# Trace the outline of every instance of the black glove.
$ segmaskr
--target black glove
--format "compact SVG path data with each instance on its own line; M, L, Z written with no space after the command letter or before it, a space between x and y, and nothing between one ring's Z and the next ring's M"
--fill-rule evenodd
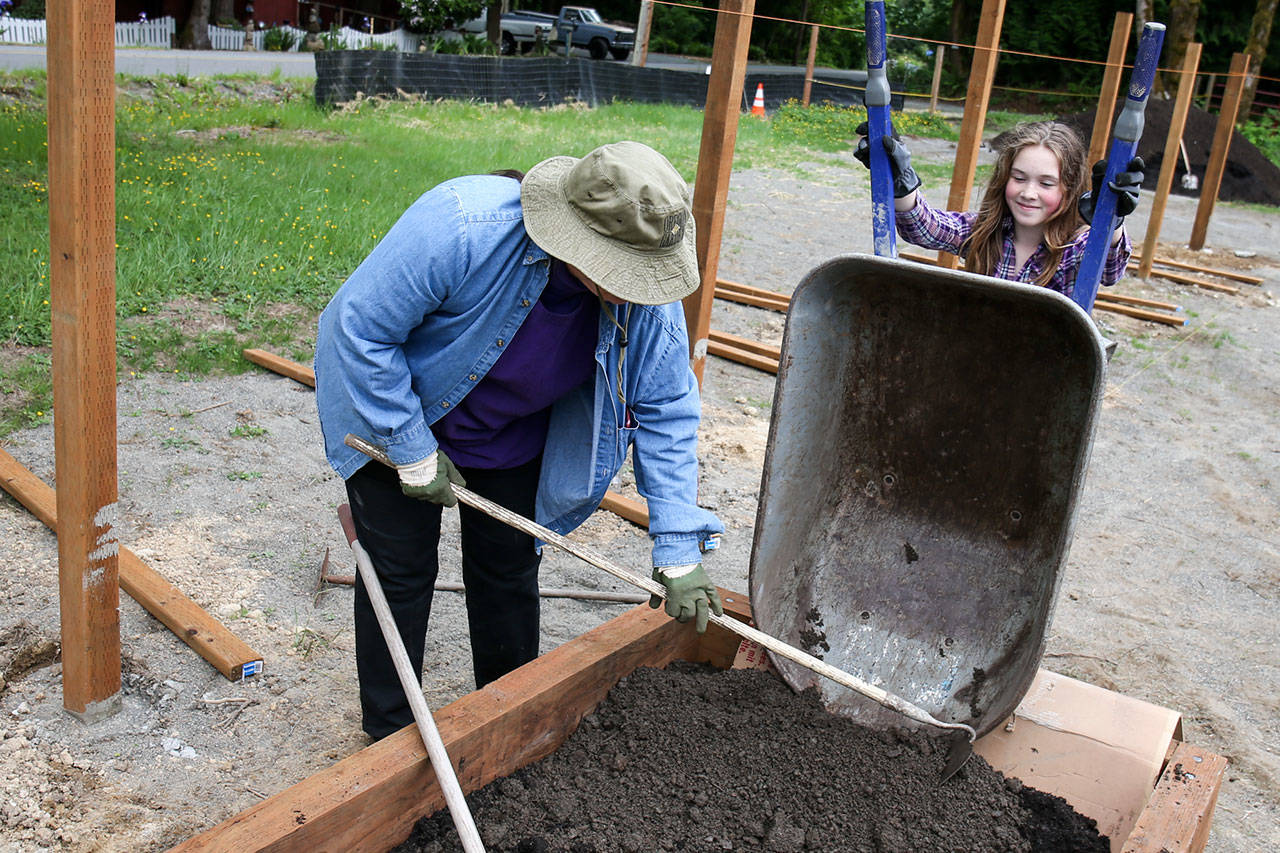
M1139 190L1144 179L1145 162L1139 157L1135 157L1130 160L1125 171L1118 173L1108 186L1116 195L1115 214L1122 219L1131 214L1136 209L1139 198ZM1094 200L1100 191L1107 167L1106 161L1099 161L1092 167L1092 189L1084 194L1079 201L1078 207L1081 217L1087 222L1091 223L1094 210Z
M910 152L901 142L895 131L892 135L886 135L881 139L888 155L893 181L893 190L895 198L905 198L921 186L922 182L912 168ZM870 155L868 141L868 123L863 121L854 131L861 137L854 151L854 158L870 169Z

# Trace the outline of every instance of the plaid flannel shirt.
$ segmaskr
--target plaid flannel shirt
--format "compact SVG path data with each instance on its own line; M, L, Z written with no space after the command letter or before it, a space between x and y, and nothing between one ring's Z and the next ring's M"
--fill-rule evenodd
M911 211L896 213L898 232L904 240L927 249L946 251L963 256L960 249L971 233L977 212L942 211L929 206L921 193L917 193L917 203ZM1014 224L1011 216L1006 216L1002 224L1003 238L1001 254L994 276L1008 281L1033 282L1043 272L1048 253L1047 248L1043 242L1020 269L1015 269ZM1071 243L1063 250L1058 268L1046 286L1070 298L1089 232L1088 228L1082 228ZM1132 244L1127 234L1123 231L1119 243L1110 248L1101 278L1101 285L1110 286L1123 277L1132 251Z

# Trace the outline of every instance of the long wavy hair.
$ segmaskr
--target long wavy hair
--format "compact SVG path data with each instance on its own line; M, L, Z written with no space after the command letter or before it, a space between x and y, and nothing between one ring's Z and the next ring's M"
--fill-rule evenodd
M1024 123L1009 131L980 205L971 234L961 248L966 270L985 275L994 275L1002 253L1003 223L1011 214L1005 199L1005 190L1014 160L1024 148L1042 144L1055 155L1059 163L1062 200L1060 207L1044 224L1044 239L1048 253L1048 263L1034 284L1046 286L1058 268L1063 251L1075 238L1080 225L1076 203L1085 188L1088 172L1086 168L1086 152L1080 139L1069 126L1053 121Z

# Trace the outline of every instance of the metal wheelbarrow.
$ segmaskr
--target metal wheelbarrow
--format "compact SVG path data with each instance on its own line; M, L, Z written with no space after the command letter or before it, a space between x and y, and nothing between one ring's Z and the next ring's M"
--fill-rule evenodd
M1004 721L1024 695L1038 669L1067 551L1104 385L1104 342L1089 317L1069 299L1047 289L885 258L854 255L833 259L810 272L792 296L779 367L750 566L749 589L758 628L925 709L940 720L969 723L982 735ZM818 688L828 709L876 727L902 726L905 718L776 655L773 661L793 689Z

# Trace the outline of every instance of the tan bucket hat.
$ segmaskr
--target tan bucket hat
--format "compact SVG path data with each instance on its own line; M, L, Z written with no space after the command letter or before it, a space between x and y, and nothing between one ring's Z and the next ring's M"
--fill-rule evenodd
M696 290L700 283L695 244L695 231L687 184L666 158L648 146L631 140L602 145L580 159L567 156L552 157L530 168L522 183L521 198L525 227L533 241L551 255L574 266L605 291L636 304L662 304L679 300Z

